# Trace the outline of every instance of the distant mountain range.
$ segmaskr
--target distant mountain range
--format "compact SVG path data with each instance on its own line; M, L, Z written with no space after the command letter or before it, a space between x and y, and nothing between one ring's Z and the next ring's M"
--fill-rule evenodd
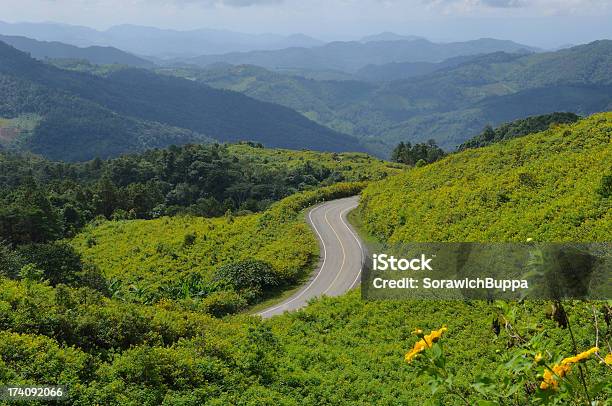
M452 149L481 131L486 124L494 125L532 115L563 111L585 114L612 109L612 41L605 40L554 52L532 54L499 52L453 59L438 63L392 65L364 68L352 76L361 79L368 72L368 82L357 80L329 81L317 81L293 75L288 75L253 66L218 66L214 69L179 68L167 69L162 71L204 82L215 87L236 90L258 99L286 105L331 128L357 136L373 151L385 156L400 141L420 142L433 138L446 149ZM395 74L400 80L388 81Z
M512 53L536 51L531 47L506 40L482 39L472 41L449 43L434 43L424 39L409 40L362 42L334 42L310 48L302 48L296 47L278 50L228 53L216 55L206 55L193 58L178 59L171 62L205 66L217 63L227 63L235 65L247 64L260 66L270 69L284 69L291 68L321 70L338 70L353 73L368 65L377 65L390 63L415 62L440 62L451 57L481 54L500 51Z
M101 31L86 27L52 23L6 23L0 21L0 35L4 36L4 41L40 59L51 58L71 58L84 59L97 64L118 62L129 66L150 67L151 62L168 66L178 64L204 66L225 63L234 65L247 64L265 67L269 69L310 73L316 78L339 77L343 72L353 73L371 65L415 63L436 63L454 57L489 53L498 51L511 52L535 52L536 48L510 41L487 39L449 43L433 43L421 37L384 32L364 37L357 41L325 43L305 35L248 34L222 30L202 29L183 31L133 25L120 25ZM403 65L390 70L404 69ZM320 72L327 72L327 76L322 76Z
M584 115L612 108L612 41L604 40L551 52L539 52L534 48L509 41L489 39L450 43L434 43L421 38L383 33L350 42L336 42L314 46L230 53L164 60L157 66L147 60L115 48L92 46L83 48L56 42L45 42L17 36L0 36L12 45L47 63L36 60L0 42L0 146L29 149L52 158L78 160L98 156L109 156L153 147L195 142L253 140L270 147L337 151L365 149L385 157L399 141L422 142L432 138L449 151L480 132L483 127L535 115L563 111ZM36 34L60 37L66 35L96 39L91 32L148 45L198 36L215 38L210 30L182 32L121 25L103 32L80 27L51 24L7 25L13 29L27 29ZM310 41L307 37L293 36L291 40ZM218 38L229 38L224 31Z
M33 131L21 132L12 130L0 140L5 148L27 149L53 159L84 160L98 156L105 157L157 147L198 142L251 140L272 147L336 151L363 150L356 139L323 126L286 107L256 100L236 92L215 89L196 82L154 73L148 70L129 68L113 71L104 77L61 69L36 60L0 41L0 116L4 121L17 122L21 119L34 120Z
M86 27L53 23L8 23L0 21L0 34L16 36L23 36L39 40L60 42L81 47L96 46L112 46L139 55L150 56L156 58L184 57L231 52L280 49L291 47L308 47L322 45L323 42L302 34L296 34L287 36L272 34L247 34L223 30L205 29L182 31L133 25L120 25L101 31Z
M391 32L383 32L378 34L366 36L360 39L360 41L365 43L369 42L392 41L409 41L413 40L424 39L425 38L417 36L411 35L402 35Z
M83 48L54 41L52 42L40 41L21 36L12 36L0 35L0 41L12 46L15 48L28 53L34 58L43 60L48 59L79 59L86 60L95 64L117 64L137 67L150 68L156 65L152 62L112 47L91 46Z

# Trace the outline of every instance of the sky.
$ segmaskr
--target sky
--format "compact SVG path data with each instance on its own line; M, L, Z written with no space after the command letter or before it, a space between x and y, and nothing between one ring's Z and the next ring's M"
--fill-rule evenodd
M51 21L103 29L120 24L135 24L183 30L202 28L212 28L251 33L276 33L283 34L302 33L324 40L348 40L384 31L391 31L401 34L423 36L433 40L446 41L465 40L486 37L515 40L526 44L549 48L563 45L585 43L597 39L612 38L612 0L0 0L0 20L10 22L34 22Z

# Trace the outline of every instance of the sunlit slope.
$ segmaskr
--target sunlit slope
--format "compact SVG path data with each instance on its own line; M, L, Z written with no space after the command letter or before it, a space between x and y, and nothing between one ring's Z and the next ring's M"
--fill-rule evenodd
M393 241L523 241L528 238L543 241L608 241L612 234L612 201L605 191L606 176L612 175L612 113L602 113L591 116L574 124L557 126L545 131L487 147L451 155L438 162L371 185L363 193L361 212L366 230L383 240Z
M72 244L85 260L99 269L106 278L116 285L117 292L131 300L150 303L162 298L186 299L196 295L207 296L214 292L232 290L215 282L215 273L220 267L252 260L261 261L270 267L275 285L282 285L294 282L311 270L318 255L318 247L314 235L301 214L301 210L322 201L358 194L364 185L360 183L340 183L328 187L299 193L282 200L264 212L239 216L229 214L220 218L207 218L191 216L165 217L151 220L105 221L91 225L73 239Z

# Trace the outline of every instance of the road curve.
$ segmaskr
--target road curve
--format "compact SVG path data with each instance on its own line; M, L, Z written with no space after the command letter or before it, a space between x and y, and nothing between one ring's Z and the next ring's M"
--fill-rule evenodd
M347 213L358 205L358 196L326 202L316 206L307 213L307 221L318 237L320 249L320 263L308 282L295 294L281 303L277 304L258 313L262 317L266 318L301 308L307 304L310 299L323 295L330 296L339 296L358 284L361 272L364 256L362 245L356 233L347 222L346 217Z

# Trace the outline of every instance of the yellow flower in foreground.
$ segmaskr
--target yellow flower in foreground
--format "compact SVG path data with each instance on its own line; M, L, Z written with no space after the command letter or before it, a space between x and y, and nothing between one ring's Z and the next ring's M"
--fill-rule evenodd
M430 334L426 335L422 339L415 343L413 347L405 356L405 361L410 362L421 352L430 347L441 338L443 332L447 331L447 327L443 327L438 330L433 330ZM417 330L419 335L422 334L422 330Z
M609 365L612 365L612 353L608 353L610 354L607 354L604 360L605 363Z
M539 364L543 360L543 356L542 356L541 352L540 352L536 354L534 358L535 363Z
M428 335L424 335L424 339L427 344L430 348L432 344L438 341L441 337L443 332L447 331L447 329L445 326L438 330L434 330Z
M557 365L553 366L552 371L548 369L544 371L543 377L543 381L540 386L541 389L546 390L550 388L554 389L558 389L559 379L564 377L569 373L571 369L571 365L569 364L567 365Z
M559 384L559 380L566 376L571 370L572 365L586 360L593 354L600 350L596 347L590 349L572 357L568 357L562 360L561 363L552 367L552 371L549 369L544 370L543 379L540 386L541 390L554 389L558 389Z

